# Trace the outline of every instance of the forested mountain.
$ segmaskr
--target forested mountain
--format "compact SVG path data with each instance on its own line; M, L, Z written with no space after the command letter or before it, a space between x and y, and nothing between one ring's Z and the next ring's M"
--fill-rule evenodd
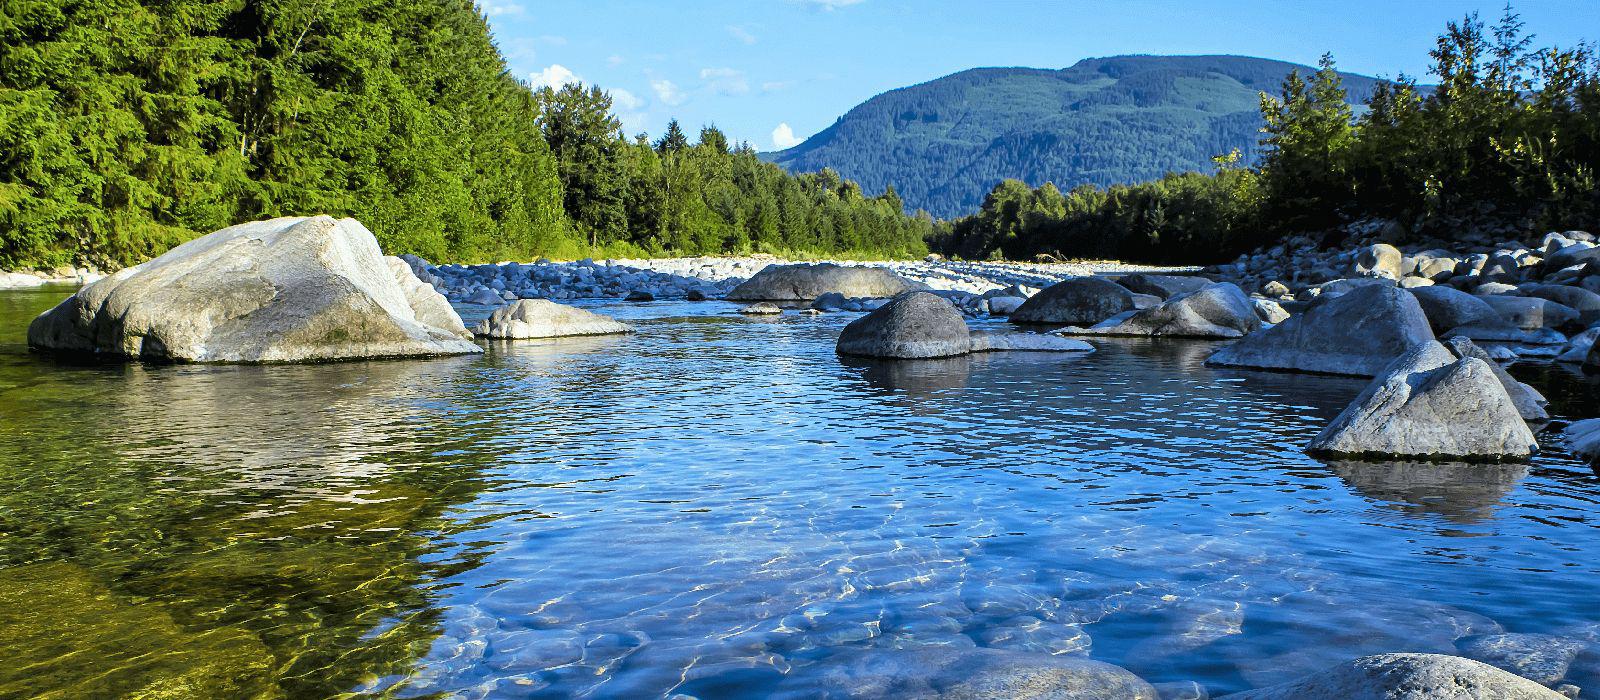
M881 94L850 110L834 124L796 147L766 156L794 172L831 167L873 192L893 184L908 206L946 218L973 213L996 182L1012 177L1035 187L1049 181L1065 189L1084 183L1104 186L1150 180L1169 172L1208 169L1212 157L1238 149L1248 164L1257 157L1262 120L1258 95L1276 91L1291 69L1315 70L1286 62L1235 56L1123 56L1083 60L1067 69L979 68ZM1370 77L1342 74L1351 102L1363 104L1378 82Z
M360 218L388 251L458 261L598 254L778 252L910 255L922 251L930 222L903 216L895 196L870 198L832 173L794 178L709 128L694 145L680 132L656 146L623 135L604 91L576 88L536 91L510 76L480 11L466 0L8 0L0 4L0 268L81 264L112 267L136 263L198 234L250 219L322 213Z

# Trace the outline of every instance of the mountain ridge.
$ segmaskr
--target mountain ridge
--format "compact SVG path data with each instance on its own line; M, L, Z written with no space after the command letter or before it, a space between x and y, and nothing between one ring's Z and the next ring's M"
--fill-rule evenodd
M1000 180L1016 177L1035 187L1049 180L1064 190L1083 183L1104 186L1152 179L1171 171L1210 169L1210 158L1238 148L1248 162L1259 154L1259 93L1276 93L1291 69L1309 75L1315 68L1285 61L1236 55L1177 56L1136 54L1084 59L1065 68L977 67L887 91L860 103L799 145L762 156L795 172L831 167L872 193L892 184L909 209L924 209L944 219L976 211L986 193ZM1363 104L1380 79L1341 72L1352 103Z

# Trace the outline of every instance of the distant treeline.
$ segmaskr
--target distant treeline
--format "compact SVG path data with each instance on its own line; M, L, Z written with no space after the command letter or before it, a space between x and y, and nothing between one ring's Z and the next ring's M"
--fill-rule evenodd
M930 244L935 250L965 258L1102 257L1162 262L1215 262L1294 233L1333 231L1342 223L1369 217L1392 218L1412 233L1449 239L1475 224L1506 225L1525 231L1600 227L1600 61L1592 46L1534 49L1517 16L1510 11L1490 28L1475 15L1450 23L1431 54L1437 86L1424 92L1407 76L1376 86L1364 113L1354 119L1332 57L1325 56L1314 76L1289 75L1277 97L1263 96L1261 109L1266 122L1260 167L1241 168L1236 154L1219 158L1213 174L1183 173L1132 186L1078 187L1064 194L1050 183L1035 189L1011 179L989 192L978 214L941 224Z
M871 198L830 172L792 177L707 127L692 146L676 128L655 145L622 136L605 93L574 87L536 92L509 75L481 14L470 0L10 0L0 5L0 268L133 264L204 232L247 220L314 213L354 216L369 225L388 251L456 261L619 254L775 252L889 257L922 254L931 219L905 216L894 192Z

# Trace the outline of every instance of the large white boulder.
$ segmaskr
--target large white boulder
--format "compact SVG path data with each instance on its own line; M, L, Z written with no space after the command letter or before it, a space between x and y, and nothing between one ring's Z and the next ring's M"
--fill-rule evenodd
M1307 450L1320 454L1356 457L1398 457L1493 461L1529 457L1537 448L1536 439L1489 363L1475 357L1458 357L1443 345L1430 340L1397 359L1320 434L1312 440Z
M33 321L29 329L29 345L37 349L166 361L255 363L460 354L481 352L444 298L417 279L405 262L383 256L373 235L356 220L320 216L282 218L236 225L189 241L148 262L125 269L88 286Z
M1483 663L1459 657L1438 654L1398 653L1361 657L1296 681L1225 696L1226 700L1562 700L1564 696L1537 683Z
M1071 327L1057 331L1062 333L1125 336L1156 336L1202 338L1238 338L1260 329L1263 325L1251 300L1235 285L1228 283L1215 283L1196 291L1176 294L1159 305L1135 312L1126 319L1112 319L1086 329Z
M1393 360L1417 345L1433 342L1433 335L1426 317L1411 292L1384 285L1367 285L1333 297L1318 297L1305 311L1269 328L1253 333L1212 355L1206 362L1210 365L1359 376L1376 376Z
M500 339L525 339L631 333L634 329L607 316L541 299L524 299L499 308L473 328L477 336Z
M926 285L908 280L890 270L878 267L843 266L832 263L770 265L733 289L725 297L730 300L753 301L811 301L832 291L848 298L887 298L909 291L927 289Z

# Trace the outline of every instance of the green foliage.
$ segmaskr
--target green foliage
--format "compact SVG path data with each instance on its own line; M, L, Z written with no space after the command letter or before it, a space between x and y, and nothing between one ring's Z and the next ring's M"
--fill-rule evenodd
M1023 258L1043 253L1061 257L1110 257L1161 262L1219 262L1251 248L1294 233L1325 233L1359 217L1391 218L1415 232L1448 240L1470 229L1475 222L1512 226L1528 232L1600 227L1600 61L1591 47L1532 50L1516 15L1509 11L1491 31L1475 15L1449 24L1432 54L1438 87L1424 90L1406 77L1372 86L1365 111L1353 118L1342 77L1326 55L1309 81L1292 71L1277 97L1262 96L1259 107L1265 124L1259 168L1240 168L1247 159L1236 151L1219 160L1215 174L1175 173L1141 185L1077 188L1063 198L1050 184L1034 190L1013 180L991 190L978 214L942 225L932 241L935 250L971 258Z
M1122 56L1085 60L1063 70L988 68L965 71L877 96L850 110L833 125L800 145L767 157L795 171L832 167L874 192L892 184L910 208L923 208L940 217L957 217L976 211L993 185L1005 178L1016 178L1034 187L1049 182L1107 186L1157 179L1170 170L1203 170L1213 155L1238 149L1246 163L1256 162L1262 117L1258 108L1260 92L1275 89L1297 65L1284 62L1237 56ZM1349 74L1341 76L1353 103L1365 100L1380 81Z
M317 213L357 217L371 228L387 251L455 261L577 257L603 252L693 253L764 249L809 253L853 252L876 256L917 254L930 224L897 215L887 220L876 203L829 200L811 183L762 166L748 149L734 150L714 126L702 131L702 146L691 148L675 122L657 149L622 138L606 92L574 85L536 93L509 76L482 16L470 0L10 0L0 4L0 268L88 265L111 268L140 262L188 238L245 220ZM823 238L798 229L826 219L844 238Z

